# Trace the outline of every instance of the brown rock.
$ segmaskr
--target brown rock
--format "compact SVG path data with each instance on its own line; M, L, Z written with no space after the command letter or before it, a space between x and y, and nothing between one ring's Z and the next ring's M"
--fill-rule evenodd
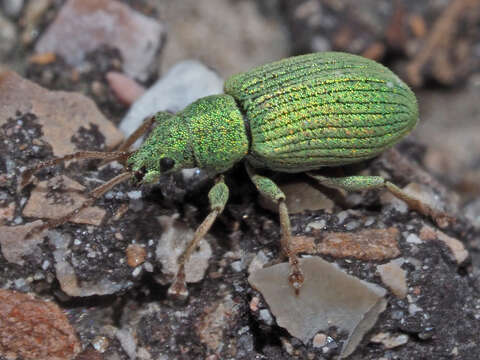
M310 236L293 236L292 243L293 247L293 251L297 253L316 253L317 249L316 248L315 242L315 238Z
M37 249L37 245L43 242L43 237L45 233L37 234L25 240L26 235L35 227L41 225L43 221L36 221L25 225L15 226L0 226L0 242L2 254L8 262L14 263L20 265L24 264L23 256L30 255Z
M418 38L423 38L427 33L427 26L423 17L418 14L410 14L408 20L410 28L414 36Z
M80 206L87 198L82 193L85 189L82 185L63 175L61 175L39 183L32 192L30 197L23 211L24 216L37 218L56 219L62 217ZM106 212L105 210L98 207L87 207L69 221L83 224L100 225ZM52 191L53 196L49 195Z
M10 118L15 117L17 113L32 113L37 117L43 133L42 139L51 145L55 156L61 156L79 150L71 140L72 136L76 135L81 128L89 129L93 126L97 126L99 131L104 135L106 148L111 148L119 144L123 138L121 132L100 113L93 101L80 94L60 91L49 91L29 81L10 71L0 72L0 127Z
M385 45L381 42L376 42L372 44L362 53L362 56L366 57L373 60L380 61L383 57L386 51L386 49Z
M253 312L255 312L259 310L258 304L259 306L260 298L256 296L254 297L253 297L249 304L250 310Z
M396 228L391 227L386 229L367 229L352 233L348 233L332 232L321 234L320 240L316 248L316 252L321 254L334 256L340 258L350 257L365 260L383 260L397 257L401 254L398 245L397 240L399 232Z
M99 352L92 348L87 348L87 349L81 352L75 359L76 360L103 360L104 358L104 356Z
M211 351L218 351L224 342L223 335L224 330L231 327L225 323L233 321L236 319L235 315L237 306L231 298L230 296L227 296L219 302L217 302L206 308L205 313L201 315L195 325L195 331L201 342L205 344Z
M4 207L0 208L0 224L12 220L15 213L16 206L14 202L13 202Z
M47 53L43 53L37 54L32 56L28 59L30 63L44 66L52 63L56 61L56 54L51 52Z
M20 357L30 360L65 360L72 359L82 349L73 329L64 313L55 303L38 299L31 295L8 290L0 290L0 354L10 359Z
M320 348L326 345L327 343L327 335L323 333L317 333L314 337L312 343L313 347L316 348Z
M145 260L147 252L146 252L145 248L137 244L131 244L126 248L127 263L130 267L134 268L143 263Z
M420 238L423 240L439 240L445 244L451 251L454 259L458 264L462 263L468 258L469 254L463 244L458 239L451 237L439 230L433 228L425 224L420 231Z
M400 258L391 261L385 264L380 265L376 266L379 273L382 281L392 292L396 296L400 298L404 298L406 296L407 292L406 271L400 267L404 263L404 259Z
M122 73L116 72L111 71L106 74L106 78L112 90L119 100L123 103L127 105L131 105L133 103L145 92L145 88L133 79L130 78Z
M21 19L21 23L24 24L24 27L21 38L25 45L29 45L35 40L38 33L38 28L39 24L45 17L45 13L48 9L52 3L52 0L38 0L36 1L28 2L23 10L23 14Z
M148 75L148 70L153 64L157 53L161 47L165 30L163 25L133 10L129 7L117 1L109 0L69 0L61 9L57 18L37 42L35 49L38 53L53 52L59 54L70 64L75 66L80 65L87 53L104 45L114 47L120 50L124 63L124 71L130 76L144 80Z

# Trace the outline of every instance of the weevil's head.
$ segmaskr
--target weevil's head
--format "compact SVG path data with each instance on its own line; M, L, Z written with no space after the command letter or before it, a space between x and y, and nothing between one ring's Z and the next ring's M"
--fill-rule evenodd
M176 115L162 112L156 114L157 126L149 137L142 145L127 161L129 170L133 172L137 182L148 183L156 181L161 175L171 173L182 169L196 167L206 170L211 176L226 171L247 154L249 143L242 114L233 97L226 95L215 95L202 98L193 103Z
M190 144L190 136L181 116L177 116L166 112L160 112L155 115L157 125L150 135L143 143L140 148L131 155L127 161L127 166L134 176L134 180L138 183L152 183L158 180L161 175L172 173L182 169L194 167L194 162L192 150Z

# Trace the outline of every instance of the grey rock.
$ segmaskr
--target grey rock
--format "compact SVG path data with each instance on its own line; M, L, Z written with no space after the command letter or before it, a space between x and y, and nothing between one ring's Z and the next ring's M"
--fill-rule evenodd
M38 245L42 243L44 233L34 235L30 238L26 239L23 238L34 228L42 224L41 220L20 226L1 226L0 229L1 236L0 237L0 246L2 254L8 262L9 262L24 266L25 262L22 257L32 254L38 250Z
M300 259L301 266L304 272L305 281L298 296L294 292L288 281L290 267L288 263L283 263L253 272L248 279L251 285L261 292L275 317L278 325L288 330L290 334L307 343L317 332L328 330L331 326L335 326L342 331L346 331L349 335L340 356L345 357L353 352L364 336L375 323L380 313L384 311L386 307L385 290L377 285L363 281L347 274L336 265L327 262L317 257Z
M475 199L466 206L464 210L465 210L465 215L468 220L472 222L472 224L476 229L480 229L480 198L476 199Z
M69 296L84 297L95 295L106 295L115 293L132 285L132 281L126 281L123 283L116 283L106 278L103 278L97 282L89 281L80 282L76 276L74 267L67 261L66 256L69 251L69 247L71 240L69 236L66 236L57 231L49 231L50 243L55 249L53 253L55 264L56 276L60 284L62 290Z
M20 13L24 5L24 0L4 0L2 6L3 4L3 9L6 15L10 17L17 17Z
M17 31L15 25L8 19L4 17L0 13L0 59L6 57L13 48L17 42Z
M125 135L129 135L135 131L147 117L159 111L169 111L175 113L181 110L188 105L198 99L205 96L222 93L223 89L223 80L214 72L199 62L192 60L188 60L179 63L174 66L159 80L151 87L133 104L128 112L121 122L119 127L123 131Z
M161 48L165 31L164 25L155 20L133 10L129 7L117 1L81 0L70 0L62 8L59 14L53 23L41 37L34 48L37 53L54 52L63 56L66 62L75 67L81 65L87 53L105 45L111 46L119 49L123 59L124 72L131 77L143 80L148 79L150 67L154 66L157 53Z
M178 264L177 260L193 237L194 231L176 220L176 217L160 216L159 221L163 229L161 237L158 241L155 254L157 261L161 263L162 267L162 275L156 277L157 281L163 284L167 284L173 280L178 269ZM198 282L203 279L209 264L209 260L212 255L212 250L208 240L211 236L207 235L206 238L200 241L198 250L193 253L189 260L185 265L186 282Z
M407 275L405 270L401 268L401 267L404 262L404 258L397 258L385 264L380 265L376 266L379 273L383 283L388 286L391 291L399 298L404 298L407 293Z

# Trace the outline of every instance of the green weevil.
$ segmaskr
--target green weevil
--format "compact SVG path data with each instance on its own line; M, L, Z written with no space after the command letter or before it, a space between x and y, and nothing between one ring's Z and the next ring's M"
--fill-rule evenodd
M391 147L414 128L418 119L418 108L415 95L401 79L381 64L359 56L337 52L323 52L292 57L258 67L246 72L235 75L225 81L224 94L204 97L196 101L175 115L165 112L158 112L129 137L118 151L105 153L84 151L41 163L24 172L22 184L26 184L35 170L67 160L86 158L98 158L110 161L119 160L124 164L126 171L92 191L88 200L79 208L64 217L50 221L35 230L39 231L57 226L65 222L118 183L131 178L138 184L156 182L160 176L184 169L197 167L205 170L216 180L208 195L211 211L196 231L192 240L178 260L179 270L169 290L170 294L181 297L187 297L184 267L193 251L226 205L229 191L222 174L242 160L250 178L260 193L278 205L282 233L281 247L291 266L289 281L297 294L305 280L297 256L293 250L290 223L284 194L274 182L261 174L262 169L291 173L306 172L326 186L337 187L350 191L385 187L415 209L435 219L444 215L407 194L390 182L379 176L324 177L309 172L324 167L341 166L372 158ZM152 123L156 126L137 151L128 151L131 145L147 131Z

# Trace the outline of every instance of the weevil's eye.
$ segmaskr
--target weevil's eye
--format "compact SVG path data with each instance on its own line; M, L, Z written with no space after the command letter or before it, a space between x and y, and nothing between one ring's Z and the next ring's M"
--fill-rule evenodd
M134 172L134 176L138 184L139 183L143 180L143 179L145 175L146 171L146 169L144 165L140 170Z
M175 163L175 162L172 158L166 157L164 157L160 159L160 170L161 172L165 172L173 168Z

